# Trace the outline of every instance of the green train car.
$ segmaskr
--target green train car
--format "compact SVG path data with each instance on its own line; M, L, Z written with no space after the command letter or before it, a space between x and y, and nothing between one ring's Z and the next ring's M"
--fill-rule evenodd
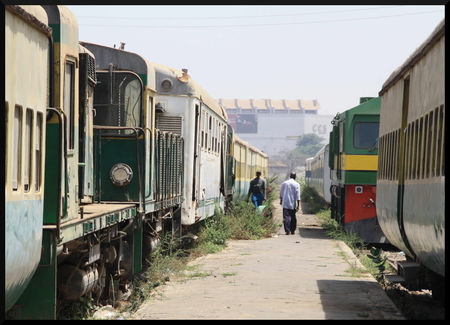
M329 165L331 172L331 216L345 227L345 231L355 233L364 241L368 243L386 243L387 241L378 223L375 206L376 202L376 180L378 164L378 138L379 126L380 98L366 98L360 98L360 105L336 115L332 122L333 126L329 140Z
M225 110L187 75L187 71L177 72L173 69L173 83L168 79L161 80L161 67L138 54L115 48L79 41L77 18L67 7L56 5L33 6L7 5L5 9L5 97L4 115L6 119L5 194L5 314L8 319L55 319L62 306L69 306L84 296L105 304L113 304L129 293L129 286L134 276L140 272L150 252L157 246L162 235L170 233L177 238L190 225L215 214L215 208L221 208L232 199L236 189L235 179L248 181L258 168L267 174L267 156L254 147L245 144L238 161L234 149L237 139L228 123ZM168 84L187 92L174 94L172 103L168 101ZM193 207L191 215L183 214L183 206ZM187 99L193 104L189 107L183 104ZM164 112L164 103L170 104Z

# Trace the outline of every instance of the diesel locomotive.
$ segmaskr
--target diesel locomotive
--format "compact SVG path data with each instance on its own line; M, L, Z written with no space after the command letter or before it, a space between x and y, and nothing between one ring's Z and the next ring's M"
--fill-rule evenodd
M79 41L77 19L65 6L31 6L5 5L5 115L6 119L5 222L5 311L11 319L54 319L60 301L73 301L87 295L99 300L120 299L121 294L127 292L130 281L141 270L147 254L154 248L162 234L168 232L180 237L184 228L212 215L215 208L223 208L236 190L236 160L234 146L239 141L228 123L225 110L184 72L150 62L141 55L114 48ZM255 148L252 155L240 156L239 160L251 170L258 168L267 176L267 156Z
M380 98L361 98L358 106L336 115L332 122L333 126L329 140L329 167L331 171L331 217L343 225L346 231L355 233L366 243L385 243L386 239L378 223L375 206L376 202L376 181L378 157L378 142Z

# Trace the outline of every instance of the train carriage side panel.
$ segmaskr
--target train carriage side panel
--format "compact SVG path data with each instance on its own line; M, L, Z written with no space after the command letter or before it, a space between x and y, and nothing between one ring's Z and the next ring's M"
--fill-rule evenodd
M46 126L46 109L49 105L49 63L51 30L48 28L47 17L44 10L38 6L6 6L5 15L5 102L6 120L5 205L5 310L10 309L25 289L38 265L41 255L44 186Z
M223 161L220 154L220 150L223 128L226 124L227 117L224 109L213 99L188 75L186 70L181 71L153 62L156 73L156 83L158 104L163 108L159 116L163 119L172 114L182 114L185 118L183 122L183 131L186 137L185 148L185 165L184 180L189 184L184 188L192 194L186 193L186 199L183 203L182 225L190 225L214 214L215 206L224 207L224 197L221 191L221 187L223 183L223 177L220 172ZM177 98L190 103L177 106L173 101L169 103L168 98Z
M331 184L330 172L329 161L329 145L328 143L325 147L323 158L324 159L323 164L323 186L324 198L326 202L330 204L331 202L331 194L330 190Z
M400 125L401 115L398 110L389 110L388 114L384 113L388 107L401 107L403 95L403 85L398 84L391 88L391 91L383 96L380 106L380 119L379 148L380 160L377 175L377 217L383 231L391 243L409 255L412 255L402 239L401 228L399 224L401 221L397 219L398 211L398 188L397 181L393 179L393 168L387 169L387 164L392 158L392 152L389 150L389 158L385 157L388 153L387 148L392 148L393 137L389 135L392 130L397 130L397 125Z
M445 271L445 166L444 159L445 155L445 78L445 36L443 36L412 69L410 79L410 95L408 111L408 120L418 119L423 131L422 138L422 149L420 165L420 184L415 184L411 181L405 181L405 188L403 206L405 229L411 247L418 258L428 267L444 277ZM439 165L440 171L433 176L432 163L438 159L443 159ZM441 145L440 158L434 158L432 147ZM435 143L431 137L436 134L438 139ZM422 198L420 203L418 197Z
M78 141L79 103L79 94L78 89L79 79L79 64L78 23L73 13L67 7L45 5L44 8L47 12L49 23L53 30L53 54L54 58L53 62L54 76L53 80L54 94L54 107L60 108L64 112L65 140L65 157L58 157L58 153L51 153L54 159L65 159L58 182L63 193L63 205L61 217L62 221L68 221L77 218L79 205L78 194ZM48 194L45 206L49 207L44 217L45 224L56 224L59 217L54 215L53 197L60 195L51 192L58 187L57 183L46 187ZM59 121L54 113L47 126L47 137L56 139L60 138ZM57 149L59 146L51 147L47 149Z
M405 251L410 258L414 258L427 268L444 277L445 263L445 225L444 208L445 192L444 187L445 179L444 146L445 118L445 78L444 74L445 58L445 24L443 20L433 32L399 68L395 70L384 84L380 94L382 101L381 119L383 134L380 138L381 159L383 163L380 167L377 183L380 196L377 208L381 216L380 223L394 245ZM396 124L391 119L392 113L401 117ZM392 155L397 145L399 156ZM393 168L397 173L390 172Z

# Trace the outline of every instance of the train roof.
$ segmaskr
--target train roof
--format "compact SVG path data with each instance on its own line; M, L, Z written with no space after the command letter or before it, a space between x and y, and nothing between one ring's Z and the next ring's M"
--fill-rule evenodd
M408 70L418 62L421 58L425 56L428 52L445 34L445 19L443 19L437 26L427 39L409 56L407 60L390 75L383 85L378 95L381 96L394 84L405 75Z
M256 152L262 156L266 158L268 158L268 155L256 147L252 145L246 141L242 139L236 135L234 135L233 140L234 138L234 142L236 142L244 146L249 148L251 150Z
M48 16L48 21L49 25L59 25L59 28L54 28L53 33L53 38L55 42L65 43L67 42L72 44L74 40L78 41L78 22L76 17L70 9L65 6L61 5L43 5L43 7L46 12Z
M326 151L329 146L328 142L327 144L326 144L317 151L314 155L314 156L304 159L306 160L304 161L308 160L312 160L316 159L317 156L321 154L322 154L322 152Z
M117 70L132 71L138 74L144 82L144 85L153 90L156 90L155 81L155 71L150 62L140 55L132 52L127 51L98 44L90 43L81 41L80 44L85 47L95 55L96 70L108 70L112 62Z
M355 115L359 114L360 115L379 115L380 113L380 109L381 97L375 97L364 102L337 115L334 119L335 120L341 120L346 118L350 118Z
M79 44L79 53L85 53L95 58L95 55L89 50L84 46L81 44Z
M191 77L186 71L180 71L176 69L159 63L151 62L151 64L155 70L156 76L156 90L158 94L165 95L179 95L193 97L200 99L211 109L225 120L228 120L228 116L224 108L214 99L198 84ZM171 83L170 88L164 88L162 84L164 80L169 80Z
M7 5L4 9L14 14L28 23L34 26L39 30L45 33L50 38L52 34L52 29L48 25L48 17L46 12L41 6L35 5Z

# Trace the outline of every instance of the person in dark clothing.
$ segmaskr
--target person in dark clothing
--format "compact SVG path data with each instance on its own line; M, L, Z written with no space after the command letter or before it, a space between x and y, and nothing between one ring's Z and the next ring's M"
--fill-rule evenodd
M265 198L266 192L266 186L265 181L264 179L260 177L262 172L258 171L256 173L256 177L252 180L250 181L250 185L247 198L247 202L249 199L251 195L252 199L253 204L254 202L255 208L256 208L262 204Z

